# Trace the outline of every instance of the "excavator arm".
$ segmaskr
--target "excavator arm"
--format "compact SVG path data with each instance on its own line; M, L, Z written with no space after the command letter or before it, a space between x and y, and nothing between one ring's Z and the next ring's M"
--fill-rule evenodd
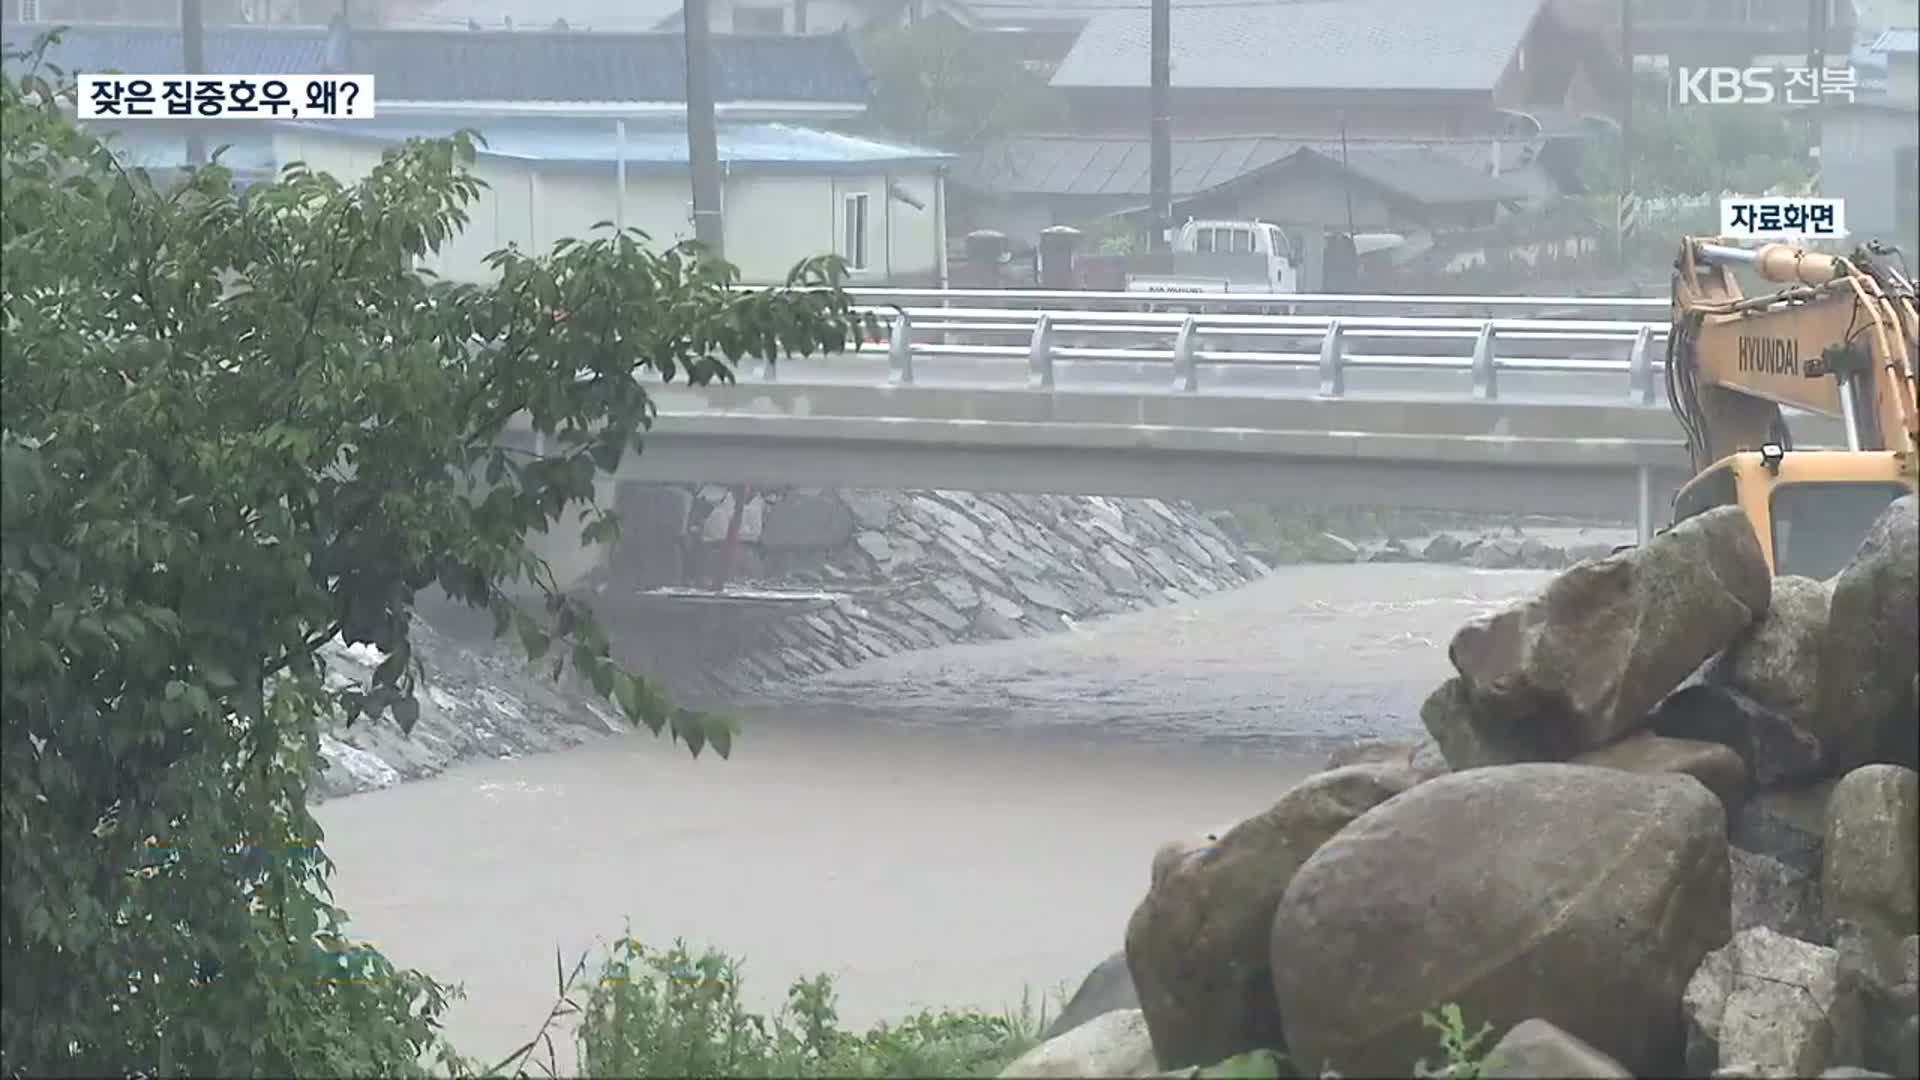
M1683 243L1674 271L1667 372L1670 402L1686 433L1696 473L1734 453L1757 450L1766 444L1792 446L1780 409L1785 406L1840 419L1849 451L1895 451L1911 462L1920 457L1920 412L1916 412L1915 372L1920 366L1920 324L1913 282L1885 262L1883 249L1867 245L1844 257L1803 250L1777 243L1749 249L1691 237ZM1782 290L1746 297L1732 270L1743 265Z

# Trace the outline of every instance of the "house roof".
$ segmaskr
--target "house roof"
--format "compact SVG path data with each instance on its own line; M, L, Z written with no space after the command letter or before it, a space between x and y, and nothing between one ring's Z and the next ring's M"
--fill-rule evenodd
M683 172L689 164L686 126L678 121L628 121L624 149L619 143L614 122L558 119L484 118L446 118L432 122L392 119L344 122L287 121L274 125L280 130L317 132L334 137L391 144L414 138L442 138L463 127L477 130L485 141L475 149L480 157L555 165L611 165L623 155L631 172ZM717 128L718 157L725 166L785 172L825 172L870 169L875 166L934 165L950 156L928 148L875 141L832 132L780 124L721 124Z
M1920 52L1920 28L1910 27L1899 27L1883 30L1869 47L1869 51L1884 54L1913 55Z
M1335 169L1344 168L1362 180L1403 199L1424 206L1438 206L1507 201L1523 198L1526 193L1514 184L1475 169L1455 159L1429 149L1368 149L1349 152L1344 163L1338 153L1329 154L1326 150L1305 149L1296 157Z
M957 164L953 178L955 184L1011 194L1144 197L1150 193L1150 152L1148 140L1071 137L1021 136L999 141ZM1177 197L1209 189L1287 156L1301 146L1298 142L1265 138L1179 139L1171 143L1173 194Z
M430 102L679 102L685 99L684 44L679 34L354 30L348 37L344 71L373 74L380 100ZM721 102L865 103L870 85L849 41L840 36L715 35L712 39L714 96ZM181 38L176 29L94 25L67 28L46 59L71 74L107 71L164 72L180 70ZM223 74L296 74L329 70L327 29L209 28L204 35L205 70ZM8 48L30 45L45 28L23 23L7 28Z
M951 181L962 186L1004 194L1146 198L1150 192L1150 151L1145 138L1076 138L1072 136L1017 136L995 144L957 164ZM1510 200L1525 192L1429 146L1371 143L1346 149L1344 160L1357 178L1425 206ZM1339 142L1302 142L1288 138L1182 138L1173 142L1173 198L1188 198L1237 183L1249 183L1286 165L1329 165L1338 169L1343 158Z
M1468 8L1432 0L1305 0L1256 5L1196 2L1171 12L1171 85L1177 89L1490 91L1521 44L1546 0L1475 0ZM1136 8L1110 10L1093 17L1058 68L1051 83L1058 88L1144 88L1148 85L1150 16L1145 3Z
M1343 157L1355 178L1400 198L1424 205L1506 201L1523 197L1524 191L1434 148L1411 143L1352 146L1343 153L1338 143L1313 143L1274 138L1179 139L1172 144L1172 196L1181 200L1240 184L1250 184L1285 167L1341 167ZM1020 195L1144 198L1150 194L1148 140L1035 137L1017 137L995 144L955 166L953 183L983 191Z
M509 20L516 30L543 31L563 20L570 30L604 32L641 32L658 30L681 10L681 0L439 0L394 25L458 29L468 29L476 23L481 29L503 29Z

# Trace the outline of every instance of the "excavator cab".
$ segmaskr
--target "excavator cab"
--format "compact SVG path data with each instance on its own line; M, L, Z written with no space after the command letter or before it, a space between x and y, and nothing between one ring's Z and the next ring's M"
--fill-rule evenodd
M1712 240L1688 239L1675 264L1672 323L1666 367L1669 401L1687 437L1697 475L1674 498L1674 523L1719 506L1736 505L1746 514L1774 573L1824 579L1844 568L1887 503L1915 490L1920 458L1920 418L1915 409L1915 371L1920 365L1914 284L1882 258L1887 249L1867 244L1845 258L1773 244L1747 249ZM1787 413L1839 421L1838 446L1796 448ZM1786 288L1761 296L1745 297L1731 271L1740 266Z
M1866 533L1889 503L1913 490L1895 453L1856 454L1815 450L1790 452L1778 444L1766 444L1761 450L1735 453L1709 467L1680 490L1674 501L1674 524L1705 511L1727 505L1739 506L1755 526L1756 536L1774 574L1824 579L1838 573L1852 559Z

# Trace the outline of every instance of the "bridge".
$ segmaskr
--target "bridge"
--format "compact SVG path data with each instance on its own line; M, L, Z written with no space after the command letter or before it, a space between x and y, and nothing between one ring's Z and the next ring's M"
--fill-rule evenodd
M1341 503L1500 513L1616 514L1650 537L1691 467L1665 393L1665 301L1564 298L1304 296L1157 298L1147 306L1138 294L869 290L854 295L883 325L884 336L854 353L744 365L733 385L653 384L659 415L643 454L624 463L618 481L872 488L924 488L1317 504ZM1796 436L1806 445L1831 444L1836 430L1820 417L1795 417Z

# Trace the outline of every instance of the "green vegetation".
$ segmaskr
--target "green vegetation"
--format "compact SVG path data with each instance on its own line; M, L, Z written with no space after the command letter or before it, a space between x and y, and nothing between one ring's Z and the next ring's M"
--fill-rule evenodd
M1468 1035L1461 1008L1457 1004L1449 1003L1442 1006L1438 1014L1423 1014L1423 1024L1438 1033L1445 1063L1437 1069L1430 1069L1424 1060L1416 1064L1416 1075L1423 1078L1431 1077L1437 1080L1477 1080L1482 1074L1484 1055L1480 1045L1493 1033L1492 1025L1483 1023L1478 1032Z
M425 677L408 648L413 596L430 585L493 615L498 630L616 703L635 724L725 756L735 731L728 721L675 708L613 657L592 612L559 591L526 536L580 525L591 542L612 538L617 519L594 505L595 482L637 449L653 413L636 373L649 370L697 383L726 378L738 357L841 350L865 328L840 289L837 260L803 263L785 289L737 293L733 268L684 248L655 253L637 231L495 256L496 285L442 282L417 267L462 226L480 185L467 170L468 138L409 143L351 184L292 165L278 181L238 193L218 163L163 192L60 113L56 79L30 56L0 93L0 616L0 1073L21 1074L408 1075L445 1050L438 1027L450 990L352 941L326 887L330 866L306 802L324 728L342 718L412 726ZM317 650L334 637L386 654L370 686L330 689ZM514 447L510 428L523 424L545 436L545 453ZM544 596L530 611L508 597Z
M859 49L875 87L872 121L890 135L953 151L975 150L994 138L1018 131L1044 131L1064 118L1064 105L1047 87L1045 79L1027 68L1002 40L972 32L946 19L934 19L911 27L882 29L869 33Z
M548 1074L561 1068L552 1033L560 1018L577 1017L578 1072L587 1077L969 1077L994 1075L1035 1043L1048 1018L1024 1004L1020 1011L997 1016L968 1011L926 1011L858 1033L841 1026L832 979L824 974L792 983L783 1009L768 1017L745 1006L740 963L717 950L691 951L683 941L658 952L625 935L606 952L593 983L582 992L585 956L559 982L556 1004L541 1032L508 1058L490 1068L474 1069L474 1062L452 1062L460 1076L526 1075L529 1068Z

